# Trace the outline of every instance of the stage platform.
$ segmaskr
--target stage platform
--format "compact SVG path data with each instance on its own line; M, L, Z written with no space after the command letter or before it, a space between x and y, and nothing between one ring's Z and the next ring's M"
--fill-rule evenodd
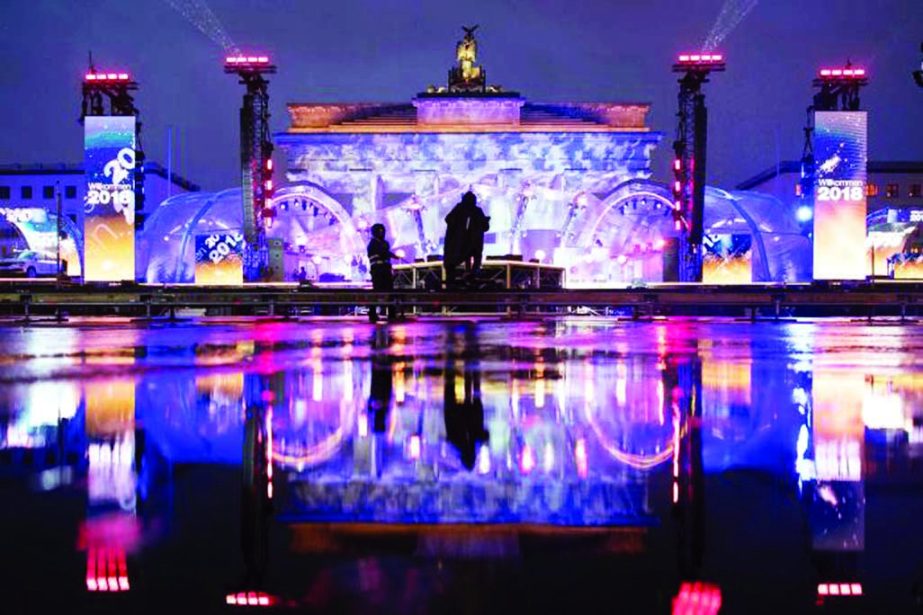
M424 308L445 313L457 309L516 314L555 313L620 314L637 317L659 315L707 315L712 314L750 316L916 316L923 313L923 284L881 281L818 284L718 286L695 284L653 284L640 288L563 290L430 291L422 290L398 290L388 293L376 293L364 288L318 288L290 283L256 284L228 287L215 286L130 284L66 285L48 281L17 280L0 282L0 313L9 317L73 314L154 317L174 316L179 310L203 310L205 314L292 316L314 314L354 314L357 308L393 302L404 308Z
M559 290L564 289L566 278L565 268L534 262L527 262L519 260L495 259L488 258L483 261L478 278L478 286L483 289L496 290ZM395 289L422 290L435 290L444 288L446 276L440 260L394 265Z

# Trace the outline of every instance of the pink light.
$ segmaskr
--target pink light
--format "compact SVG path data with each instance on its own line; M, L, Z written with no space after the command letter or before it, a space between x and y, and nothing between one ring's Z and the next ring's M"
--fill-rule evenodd
M367 437L369 432L368 419L367 415L363 413L358 416L357 421L358 435L362 438Z
M677 171L681 170L681 165L682 163L680 159L675 159L674 162L674 170Z
M866 73L865 69L855 69L854 71L854 75L857 76L864 76Z
M409 442L409 452L410 458L415 460L420 458L421 454L421 439L419 435L412 435Z
M840 591L841 595L851 595L851 589L850 584L846 583L841 583L839 587L840 587Z
M841 69L835 69L831 71L831 75L834 76L842 76L843 74L843 70Z
M86 583L88 591L97 591L98 588L97 583L95 577L89 577L86 579Z
M108 73L106 77L110 80L116 80L119 78L117 73Z
M724 59L723 55L719 54L716 54L712 55L712 61L716 62L720 62Z
M653 244L653 248L656 250L663 250L665 246L666 242L663 238L656 240Z
M686 62L690 61L690 56L685 54L683 54L679 56L679 62Z
M818 585L818 594L821 595L828 595L829 593L828 585L826 583L822 583Z
M830 76L831 74L831 70L829 69L823 69L820 71L820 75L823 76Z
M258 603L258 598L255 593L256 592L249 592L247 596L247 604L250 605L257 605Z
M236 605L237 604L237 600L235 595L233 594L228 594L226 597L226 604L232 605Z
M863 595L863 589L861 584L859 583L852 583L851 586L851 590L853 595Z
M709 583L699 582L683 582L677 595L673 600L672 607L672 615L716 615L720 610L722 603L722 599L720 587Z
M121 591L126 591L130 589L128 580L127 576L119 576L118 579L118 586Z
M269 179L265 181L265 189L268 190L272 190L273 188L273 180Z
M681 222L678 220L676 220L674 224L674 226L675 230L679 231L681 228Z
M126 73L119 73L118 78L121 80L125 80L127 81L129 79L129 75Z
M529 474L535 468L535 459L534 454L531 448L528 444L525 444L522 451L521 462L520 464L521 470L524 474Z
M839 585L834 583L832 583L828 585L830 595L839 595Z
M261 606L268 606L270 603L268 596L262 595L261 594L258 598L258 604Z
M85 75L85 80L89 81L93 81L96 80L96 75L91 73L89 73Z
M681 182L677 180L677 181L674 182L674 192L677 193L677 194L681 192Z
M248 56L245 60L249 63L257 63L259 62L259 58L255 56Z
M690 58L691 61L696 62L701 61L702 57L699 55L691 55Z
M266 56L259 56L256 60L260 63L267 63L269 62L269 58Z

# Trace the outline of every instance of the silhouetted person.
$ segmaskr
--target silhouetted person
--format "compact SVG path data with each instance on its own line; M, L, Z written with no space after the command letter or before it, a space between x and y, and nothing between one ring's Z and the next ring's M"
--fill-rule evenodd
M392 395L392 369L387 354L374 354L371 362L372 368L370 394L368 404L368 414L373 418L373 433L384 433L386 429L386 421Z
M393 275L391 263L391 258L399 258L391 252L389 242L385 240L385 227L381 224L374 224L371 228L371 237L367 249L370 266L373 290L378 291L393 291ZM373 323L378 321L377 307L373 304L369 309L369 320ZM395 307L389 299L388 312L388 319L393 321L396 317Z
M456 268L460 265L464 265L466 274L470 276L476 275L480 269L483 253L484 235L489 228L489 219L477 204L477 199L473 192L468 191L446 217L446 234L444 246L444 265L446 272L446 286L454 284L456 275Z
M299 282L303 282L307 280L307 272L304 266L302 266L297 273L297 279Z

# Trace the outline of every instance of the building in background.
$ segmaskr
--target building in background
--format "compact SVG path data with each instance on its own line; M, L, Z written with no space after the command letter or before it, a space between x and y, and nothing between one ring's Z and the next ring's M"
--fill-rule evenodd
M866 274L872 276L917 279L923 276L923 238L920 233L923 220L923 161L869 161L867 167L867 224L866 257L868 264ZM771 195L800 214L799 207L801 203L800 184L801 163L797 161L784 161L737 185L738 189ZM799 215L806 233L811 227L810 214Z
M82 276L83 232L83 215L86 192L86 178L82 164L0 164L0 258L12 258L26 251L36 252L38 262L32 269L38 269L39 275L54 272L58 248L57 196L60 191L62 213L61 228L64 235L61 241L62 266L69 276ZM141 230L149 213L163 201L173 196L198 191L199 186L174 173L168 178L167 170L157 163L149 162L145 164L145 209L136 213L136 227Z
M923 161L868 161L867 203L870 218L877 219L883 209L888 216L911 217L913 211L921 212L914 215L917 220L923 220ZM771 194L784 203L794 203L800 199L800 180L801 165L800 161L783 161L777 166L773 166L739 184L736 189ZM897 214L898 210L906 214ZM887 214L889 209L893 213Z

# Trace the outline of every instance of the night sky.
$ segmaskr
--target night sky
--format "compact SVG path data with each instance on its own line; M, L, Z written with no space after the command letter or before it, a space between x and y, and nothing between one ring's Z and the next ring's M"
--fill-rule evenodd
M669 67L678 52L699 50L718 15L724 0L649 1L511 0L434 1L402 0L209 0L208 5L240 48L269 53L280 68L271 85L274 133L287 128L286 101L406 101L430 84L443 84L463 25L479 24L480 60L490 80L538 101L651 101L650 124L666 136L655 157L655 179L668 180L669 145L675 131L676 83ZM82 158L82 130L77 123L80 106L80 82L91 48L98 68L129 70L142 85L137 100L142 113L147 159L166 162L166 126L174 125L186 140L177 152L178 170L208 190L221 189L239 183L237 113L243 88L221 70L225 51L164 0L1 0L0 5L0 105L4 117L0 140L0 163L79 162ZM863 108L870 111L870 155L874 160L923 160L923 90L915 85L909 73L920 65L923 36L923 0L762 0L718 48L728 56L728 72L716 75L706 91L710 110L709 183L728 188L783 159L797 159L801 156L805 110L812 97L811 79L820 65L842 65L848 59L870 71L871 83L862 94ZM171 0L171 4L192 7L204 0Z

